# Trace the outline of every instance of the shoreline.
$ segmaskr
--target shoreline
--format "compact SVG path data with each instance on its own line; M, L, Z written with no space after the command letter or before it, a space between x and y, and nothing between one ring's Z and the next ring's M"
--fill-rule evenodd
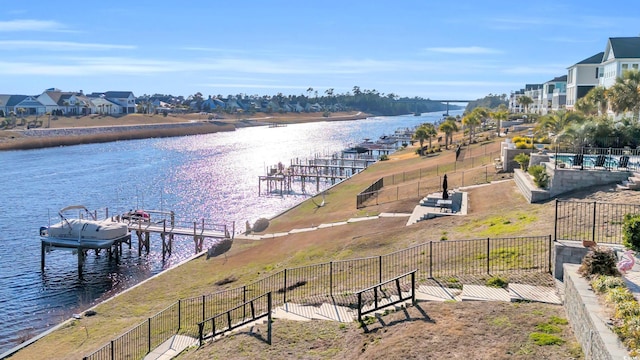
M187 136L214 133L226 131L234 131L240 128L259 126L266 126L273 123L282 124L292 124L309 122L358 120L367 118L369 114L359 112L355 114L337 115L332 117L302 116L269 116L235 120L223 119L202 120L185 117L177 120L172 118L163 118L158 121L153 117L148 116L144 118L147 123L118 123L119 118L110 119L105 125L86 125L87 121L80 122L77 126L67 120L68 126L30 129L0 130L0 151L40 149L44 148L140 139Z

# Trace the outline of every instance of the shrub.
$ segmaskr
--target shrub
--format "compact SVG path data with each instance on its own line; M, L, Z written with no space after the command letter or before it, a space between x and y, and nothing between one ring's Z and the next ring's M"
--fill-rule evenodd
M640 214L625 214L623 222L623 239L625 247L636 251L640 251Z
M618 276L620 275L616 265L617 258L612 248L597 246L591 249L585 256L579 268L578 273L584 277L590 279L595 275L603 275Z
M548 174L546 172L546 167L543 165L534 165L530 167L529 166L528 172L533 176L535 185L539 187L540 188L546 188L548 184L549 178Z
M601 294L607 292L609 289L625 287L624 281L621 277L596 275L592 280L591 285L592 289L597 293Z
M487 280L485 284L489 287L502 288L506 288L508 284L507 280L501 277L497 276L493 276Z
M529 163L530 157L528 154L524 153L521 153L514 156L514 160L519 164L521 169L524 171L526 171Z
M269 225L269 220L265 218L260 218L254 223L252 231L253 230L255 232L261 232L267 229Z
M379 159L381 161L385 161L389 160L389 158L387 154L384 154L380 156Z
M529 337L535 344L540 346L555 345L559 345L564 343L564 340L557 336L545 333L534 332L529 335Z

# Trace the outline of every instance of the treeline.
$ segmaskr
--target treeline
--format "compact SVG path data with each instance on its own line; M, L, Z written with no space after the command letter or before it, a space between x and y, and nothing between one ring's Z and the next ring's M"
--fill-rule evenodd
M478 99L467 104L467 106L465 109L465 114L469 113L475 109L480 107L490 109L496 109L501 105L505 105L508 109L509 102L506 94L497 95L499 94L491 94L491 93L484 97L485 98Z
M273 95L254 95L240 94L224 96L220 95L204 97L200 92L186 97L163 94L146 95L138 96L136 102L140 104L153 102L157 100L188 111L203 111L202 104L209 98L217 99L226 104L233 104L245 111L263 111L268 108L275 109L287 109L291 108L306 109L314 109L310 111L352 111L361 111L371 114L384 116L441 111L447 110L446 104L419 97L400 97L393 93L386 94L373 90L361 90L359 86L354 86L353 91L335 95L333 89L328 89L322 94L312 88L307 89L307 95L284 95L280 93ZM449 104L449 110L455 110L462 109L462 107Z

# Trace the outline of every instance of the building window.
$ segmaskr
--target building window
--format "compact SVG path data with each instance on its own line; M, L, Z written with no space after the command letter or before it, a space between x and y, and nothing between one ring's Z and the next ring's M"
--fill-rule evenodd
M635 70L638 70L639 66L639 64L635 63L637 64L632 64L632 68Z

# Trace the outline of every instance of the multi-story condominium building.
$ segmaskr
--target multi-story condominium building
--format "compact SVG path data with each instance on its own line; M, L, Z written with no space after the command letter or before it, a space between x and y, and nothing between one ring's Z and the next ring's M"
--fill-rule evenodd
M624 71L631 69L638 70L640 65L640 37L618 37L616 38L609 38L604 53L600 68L598 80L600 86L607 88L615 84L616 78L621 77Z
M550 111L556 111L564 108L566 104L566 97L567 75L562 75L544 83L543 86L543 94L542 96L545 103L541 109L541 114L546 114Z
M572 111L577 100L583 97L592 89L599 84L599 68L603 58L604 52L599 52L599 53L583 60L569 67L567 77L566 102L566 108Z

